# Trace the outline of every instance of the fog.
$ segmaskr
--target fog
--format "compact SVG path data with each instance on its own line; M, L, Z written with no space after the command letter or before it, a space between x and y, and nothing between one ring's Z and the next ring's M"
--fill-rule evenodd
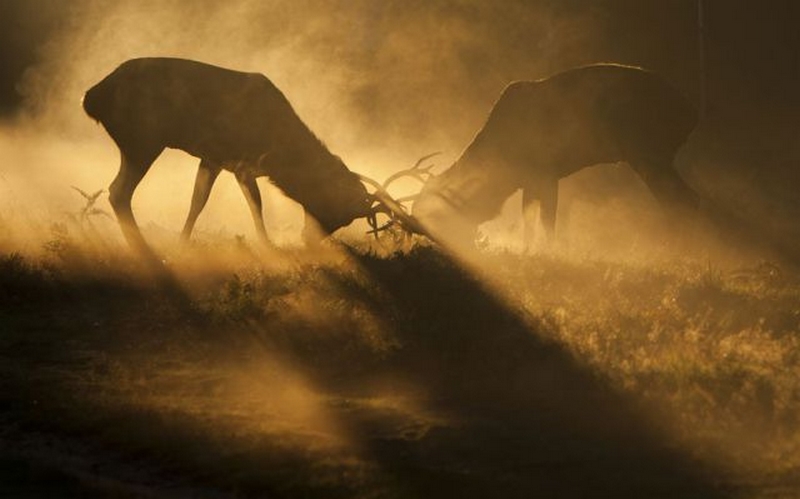
M85 115L79 104L84 92L126 59L145 56L185 57L239 70L264 73L283 91L301 118L352 170L382 179L428 152L443 151L436 161L440 171L450 165L477 132L502 89L512 80L540 78L582 64L609 60L653 69L699 106L700 80L696 3L687 0L664 6L638 2L506 2L501 5L470 1L406 2L265 2L238 0L224 4L175 0L152 2L79 0L74 2L6 2L2 81L3 203L8 211L54 214L75 209L83 201L67 186L74 185L88 191L107 187L118 169L117 151L103 129ZM795 178L797 150L782 116L790 116L798 101L788 94L793 73L759 56L760 49L789 64L798 57L778 34L788 32L794 9L781 19L779 5L748 16L744 5L707 3L707 114L675 165L695 189L751 223L768 229L770 239L795 240L797 202L784 187ZM165 152L137 190L134 207L141 224L177 231L186 215L197 160L179 152ZM608 199L620 200L636 213L657 210L635 177L616 174L582 173L563 182L562 204L572 206L574 197L592 213L609 206ZM199 222L198 231L254 236L246 206L231 176L223 173ZM293 242L302 223L301 209L262 181L269 229L278 241ZM510 207L505 218L484 228L497 241L507 240L507 228L519 223ZM732 34L746 28L754 35L750 47L743 47ZM763 74L757 79L742 69L749 64ZM408 183L395 194L408 194L418 186ZM751 146L746 152L741 146L743 135Z
M20 23L40 32L26 32L21 43L33 49L28 66L18 76L14 87L22 100L3 126L4 187L7 210L41 213L52 220L57 213L81 208L82 199L67 186L73 185L92 192L107 187L119 168L116 149L104 130L85 115L79 104L84 92L126 59L152 55L190 58L234 69L264 73L284 92L300 116L319 137L355 171L379 178L412 164L416 158L433 151L444 152L437 160L439 170L450 164L478 130L501 90L512 80L543 77L564 68L596 60L594 53L585 51L608 27L594 10L519 3L498 6L473 2L416 3L398 2L260 2L239 0L222 5L211 2L102 2L85 0L71 3L45 2L35 5L19 3L16 8ZM162 154L137 191L133 206L143 228L151 224L176 232L187 212L197 160L179 151ZM199 222L198 231L253 234L246 205L230 175L223 174ZM292 241L302 223L300 207L269 189L265 200L268 228L278 241ZM417 185L401 185L399 194L406 194ZM515 224L513 214L499 226Z
M1 441L42 423L58 439L78 438L85 462L65 474L117 479L120 464L138 467L129 484L171 489L171 472L215 498L213 489L290 497L447 497L586 496L599 490L615 497L726 497L725 479L749 491L764 484L794 492L798 465L798 279L791 266L800 252L799 141L800 45L797 38L798 7L790 0L755 7L750 0L706 0L706 68L700 65L697 0L428 0L228 0L34 0L0 0L0 299L4 303L0 343L0 418L23 423L3 432ZM349 244L301 250L302 209L262 177L267 232L279 248L259 246L248 207L231 173L222 172L188 246L178 246L199 160L177 149L163 152L136 191L132 206L145 237L159 256L156 272L128 251L104 191L92 206L85 195L106 189L119 170L119 151L103 127L84 114L83 94L127 59L149 56L181 57L266 76L284 93L302 120L352 170L380 180L437 150L434 172L442 172L462 154L509 82L543 78L587 63L612 62L649 68L698 107L702 118L675 160L675 168L702 200L700 221L667 216L638 175L625 163L596 165L561 180L556 243L547 246L540 228L536 252L522 253L521 193L510 196L497 218L479 227L478 251L454 257L435 244L371 243L362 220L335 234ZM404 181L391 191L399 197L419 190L418 182ZM93 445L116 452L107 468ZM33 452L18 459L37 470L41 460ZM48 463L61 458L51 445L43 453ZM0 465L8 446L0 441Z

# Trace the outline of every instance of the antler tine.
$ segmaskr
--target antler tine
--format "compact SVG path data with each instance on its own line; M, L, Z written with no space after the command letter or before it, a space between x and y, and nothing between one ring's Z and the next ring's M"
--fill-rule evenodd
M383 186L384 189L388 189L393 182L401 178L406 176L414 178L425 184L433 174L431 170L435 165L431 164L422 168L422 164L428 159L442 153L439 151L426 155L417 160L417 162L410 168L396 172L390 176L384 181Z
M398 226L406 232L411 233L415 232L420 233L420 225L411 215L407 213L405 206L403 206L404 198L393 199L386 191L381 189L371 196L376 204L373 208L373 213L367 218L371 228L366 234L373 234L377 240L379 233L393 227ZM377 213L382 213L388 216L389 220L383 225L377 226Z
M388 192L387 188L392 182L405 175L413 176L424 183L428 180L424 177L433 175L429 170L434 166L421 167L424 161L440 153L436 152L424 156L418 160L412 168L396 173L390 177L382 184L364 175L356 173L357 177L364 183L374 188L374 192L370 196L373 201L372 213L366 217L371 228L368 232L378 238L378 233L391 227L397 225L409 232L425 235L431 239L435 240L415 218L408 213L403 203L415 199L418 195L412 195L394 199ZM378 226L377 213L385 213L391 219L382 226Z
M414 166L413 165L412 169L416 169L426 160L431 158L432 157L442 154L442 152L441 151L437 151L432 153L425 155L418 159ZM430 169L430 167L427 168Z
M391 197L381 184L374 180L361 174L357 174L361 181L368 185L372 186L375 190L370 196L375 204L372 208L372 213L366 217L368 222L372 229L369 233L373 233L377 238L377 233L386 229L396 223L398 223L408 230L413 230L417 224L413 220L405 211L403 205ZM377 223L377 213L384 213L391 219L392 223L379 227Z
M375 197L383 207L389 210L387 213L394 221L403 227L407 231L428 236L428 232L424 228L414 217L407 213L403 205L389 195L385 190L375 192Z
M377 203L372 208L372 212L366 217L367 221L371 228L371 230L367 231L367 234L373 234L376 240L378 237L378 233L389 228L390 227L395 224L396 216L393 211L382 202L380 197L375 194L371 195L373 203ZM383 213L390 217L390 221L382 226L378 226L377 215L378 213ZM380 189L379 184L375 183L376 189Z
M373 229L367 232L369 233L373 233L374 234L376 239L377 239L377 231L378 227L376 214L377 213L373 212L366 217L368 223L372 228Z
M372 234L377 239L379 232L386 230L393 226L397 223L394 219L392 219L388 221L388 222L381 226L377 226L367 232L368 234Z
M382 184L375 180L362 174L356 173L356 175L359 179L361 181L373 187L377 190L384 190L384 188Z

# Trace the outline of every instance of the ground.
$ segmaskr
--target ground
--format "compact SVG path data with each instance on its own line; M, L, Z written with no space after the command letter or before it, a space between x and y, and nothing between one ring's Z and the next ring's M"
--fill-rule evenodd
M509 497L800 498L800 274L787 264L760 260L720 263L677 257L650 259L606 259L544 251L526 255L484 248L462 261L425 242L394 250L332 245L321 252L293 249L262 250L238 238L171 250L157 269L147 268L117 243L91 245L62 227L40 252L0 254L0 485L3 497Z

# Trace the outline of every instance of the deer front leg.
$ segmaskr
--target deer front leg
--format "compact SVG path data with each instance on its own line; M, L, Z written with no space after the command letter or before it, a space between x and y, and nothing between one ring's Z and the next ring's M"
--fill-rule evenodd
M556 233L556 216L558 201L558 178L553 179L547 179L542 182L540 190L541 194L541 198L540 206L542 223L548 243L554 242Z
M674 168L670 160L639 160L632 163L634 169L646 184L658 202L668 208L676 208L686 213L692 213L696 211L698 206L698 197L695 191L687 185Z
M558 178L548 178L546 179L537 179L536 182L523 188L523 207L525 211L529 211L535 201L539 200L539 217L541 220L547 242L550 243L554 241L555 236L556 218L556 214L558 202ZM532 244L535 233L535 225L536 221L535 217L526 216L525 221L526 244Z
M679 245L686 241L693 241L701 228L699 224L699 196L692 188L688 186L673 167L671 161L661 159L631 162L631 166L639 174L662 208L665 215L665 221L669 230L665 231L665 239Z
M246 199L252 215L257 233L262 242L269 243L269 239L267 235L263 218L263 209L262 200L255 177L246 173L237 173L236 176L238 182Z
M522 211L523 221L523 247L524 251L532 250L535 245L536 227L538 223L539 215L539 193L534 187L527 187L523 189Z
M197 173L192 197L190 210L188 216L181 234L181 240L185 242L189 240L192 231L199 215L205 206L209 197L213 185L221 170L220 166L207 160L201 160Z

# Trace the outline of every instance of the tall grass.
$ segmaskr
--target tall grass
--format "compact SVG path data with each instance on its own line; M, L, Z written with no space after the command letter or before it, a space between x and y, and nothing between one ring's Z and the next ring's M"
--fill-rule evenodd
M74 230L55 227L43 255L4 254L0 259L0 351L3 379L2 416L30 427L89 440L155 467L146 478L163 487L163 474L183 477L181 483L289 497L300 493L315 497L403 495L462 483L477 498L491 486L510 493L532 490L530 459L542 459L550 438L581 456L597 452L598 442L563 445L559 424L546 437L535 433L542 407L571 407L577 420L614 411L592 406L596 387L575 370L581 368L640 409L670 447L719 469L719 480L755 496L765 487L796 493L800 454L800 274L768 261L735 268L681 259L631 262L482 250L480 272L473 274L432 247L418 246L404 252L383 254L371 251L311 253L297 250L264 253L241 239L211 241L169 254L166 267L181 286L166 289L114 242L86 245ZM531 433L519 454L506 444L496 447L514 427ZM544 376L530 372L564 354L570 358ZM413 468L413 486L397 484ZM526 346L517 333L535 336L534 346ZM489 274L492 281L484 288L481 275ZM581 471L592 479L600 472Z

